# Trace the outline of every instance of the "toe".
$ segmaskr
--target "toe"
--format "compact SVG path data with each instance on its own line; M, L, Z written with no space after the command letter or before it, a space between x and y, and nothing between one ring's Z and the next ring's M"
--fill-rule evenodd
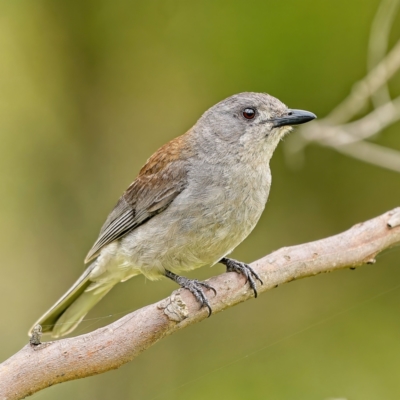
M214 295L217 295L217 292L215 288L208 284L204 282L199 282L199 284L207 289L212 290L214 293Z

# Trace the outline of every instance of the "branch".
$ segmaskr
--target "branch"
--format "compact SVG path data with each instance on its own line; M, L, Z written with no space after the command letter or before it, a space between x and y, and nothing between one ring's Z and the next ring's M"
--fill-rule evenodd
M382 0L379 5L377 12L372 23L370 35L368 57L368 71L372 70L384 57L387 51L390 33L392 27L400 5L400 0ZM379 107L383 104L388 103L391 99L387 82L370 97L375 108Z
M345 123L355 116L358 112L362 110L370 97L383 86L387 83L387 81L400 69L400 41L399 39L392 49L380 63L367 74L368 75L353 85L353 89L349 96L340 103L325 119L330 125Z
M400 96L390 102L381 106L359 120L340 126L335 127L331 126L324 126L324 122L315 123L311 126L302 132L302 137L309 141L317 141L321 145L330 147L335 149L341 153L363 161L372 164L400 173L400 151L385 147L374 143L363 141L362 139L372 136L391 124L400 119ZM299 142L293 141L286 147L286 151L295 152L299 152L299 147L293 147L303 143Z
M145 350L164 337L206 318L208 313L205 309L199 309L198 304L188 291L179 289L166 299L138 310L107 326L77 337L39 344L37 337L17 353L0 365L0 399L21 399L54 384L102 373L114 369L132 360ZM265 284L258 288L260 294L277 286L294 280L348 267L354 267L369 263L374 263L376 255L386 249L400 244L400 207L378 217L356 225L343 233L324 239L309 243L280 249L253 263L252 266L261 277ZM209 293L210 302L215 314L237 304L253 297L253 293L245 283L243 277L235 273L226 273L212 278L208 281L219 293L214 297Z
M395 99L387 103L372 111L364 117L353 122L342 125L334 126L327 125L324 119L311 125L309 128L302 128L301 132L302 138L306 139L308 142L317 141L321 144L332 147L346 145L350 143L357 142L375 135L392 124L400 120L400 96Z
M400 0L381 0L371 28L368 55L368 74L362 79L354 84L351 93L325 117L317 122L301 127L298 135L293 136L285 143L284 152L287 163L293 167L298 167L304 163L304 149L309 143L314 142L334 149L341 153L352 157L393 171L400 172L400 152L365 141L400 119L400 96L392 101L387 82L400 70L400 39L387 54L390 31L400 6ZM364 109L370 99L371 99L375 109L363 117L349 123L357 114Z
M400 172L400 152L396 150L378 145L364 140L375 135L390 125L400 120L400 96L380 106L365 116L355 121L346 124L334 126L329 124L326 118L304 127L300 127L300 133L292 137L285 145L284 149L287 162L292 165L299 164L299 156L303 156L302 152L307 143L316 142L323 146L329 147L333 148L339 152L368 163L382 167L396 172Z
M361 142L350 143L344 146L335 146L336 151L362 161L371 164L384 168L388 170L400 173L400 152L396 150L368 142L360 141Z

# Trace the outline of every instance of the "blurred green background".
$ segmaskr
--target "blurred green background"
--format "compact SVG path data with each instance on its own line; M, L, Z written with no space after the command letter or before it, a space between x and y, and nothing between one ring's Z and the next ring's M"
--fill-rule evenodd
M1 261L0 300L1 329L0 360L6 359L28 342L26 333L31 324L68 289L84 269L83 260L107 215L148 157L165 142L187 130L207 108L229 95L243 91L266 91L294 108L310 110L323 117L348 94L353 83L365 75L369 29L379 0L203 1L43 1L14 0L0 2L0 91ZM347 400L398 399L400 395L400 315L400 249L394 249L379 257L375 265L323 275L285 285L165 339L117 371L52 387L33 396L38 399L267 399ZM332 235L400 205L400 175L338 154L332 150L314 145L306 149L304 167L294 170L287 167L281 145L272 160L273 184L267 208L255 231L232 255L250 262L276 249ZM168 296L177 287L170 281L148 282L141 276L118 286L91 312L75 333L83 333L113 321L124 313ZM399 123L384 131L375 141L400 151ZM224 271L222 265L195 271L190 275L203 279ZM400 36L400 16L396 17L390 43ZM392 79L391 92L400 94L400 77Z

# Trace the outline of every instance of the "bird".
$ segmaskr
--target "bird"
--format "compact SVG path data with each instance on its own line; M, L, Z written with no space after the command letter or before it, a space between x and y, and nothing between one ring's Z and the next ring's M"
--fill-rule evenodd
M269 195L271 183L270 160L277 145L295 126L316 119L316 114L307 111L290 109L278 99L266 93L244 92L226 98L207 110L191 129L162 146L147 161L133 182L122 195L106 220L95 243L86 256L85 263L91 263L74 284L33 326L29 332L37 325L41 325L43 333L50 333L55 339L73 331L89 311L117 284L140 274L151 280L169 278L192 293L201 307L205 307L210 315L212 311L207 294L216 293L214 288L205 282L184 277L180 273L222 262L228 270L244 275L256 298L258 285L264 284L257 273L247 264L227 257L250 233L261 216Z

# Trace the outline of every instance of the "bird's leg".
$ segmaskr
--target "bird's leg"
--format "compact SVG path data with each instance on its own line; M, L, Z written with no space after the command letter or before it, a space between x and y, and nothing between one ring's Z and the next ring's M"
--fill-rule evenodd
M259 281L263 285L263 282L259 276L248 264L232 259L223 257L219 262L225 265L227 269L227 272L235 272L244 275L246 278L246 282L248 281L251 288L254 292L254 296L257 297L258 294L256 288L256 284L255 279Z
M201 305L202 308L204 306L208 308L209 316L212 314L212 310L208 300L203 291L203 288L209 289L213 291L216 296L217 292L213 287L206 283L198 280L192 279L177 275L171 272L172 271L165 270L165 276L175 282L183 288L187 289L193 294L196 299Z

